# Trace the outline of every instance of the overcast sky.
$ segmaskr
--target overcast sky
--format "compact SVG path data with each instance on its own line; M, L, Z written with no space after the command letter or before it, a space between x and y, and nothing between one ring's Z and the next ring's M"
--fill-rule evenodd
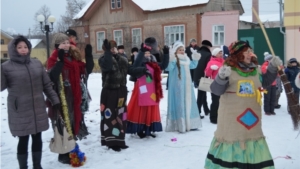
M34 15L43 5L47 5L50 9L52 14L58 19L65 13L66 4L66 0L1 0L0 4L1 6L1 23L0 27L5 31L10 32L14 32L22 34L27 35L29 28L32 28L35 23L34 19ZM278 0L260 0L259 9L259 14L270 14L279 13L279 7ZM244 15L251 15L252 0L239 0L242 2L245 13ZM228 2L232 2L234 0L224 0ZM91 0L83 0L88 2ZM176 0L170 0L173 1L178 1Z

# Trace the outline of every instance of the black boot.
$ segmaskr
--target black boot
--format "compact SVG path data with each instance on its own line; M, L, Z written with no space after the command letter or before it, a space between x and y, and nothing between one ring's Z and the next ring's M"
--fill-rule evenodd
M70 160L69 153L65 153L67 154L59 154L58 159L58 161L64 164L70 164Z
M143 132L138 132L137 135L142 139L146 137L145 133L142 131Z
M28 154L17 154L17 157L19 164L20 169L28 169L27 162Z
M42 169L41 162L42 156L42 152L32 152L32 157L33 165L33 169Z

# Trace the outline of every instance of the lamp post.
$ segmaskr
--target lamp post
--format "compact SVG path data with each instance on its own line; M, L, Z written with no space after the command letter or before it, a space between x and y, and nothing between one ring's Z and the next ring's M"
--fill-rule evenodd
M50 55L49 42L49 32L53 31L53 24L55 21L56 20L54 16L50 15L48 18L48 23L52 24L51 25L51 28L45 21L45 19L44 15L39 15L38 14L37 19L40 23L40 27L42 32L45 33L46 33L47 49L47 57L48 59ZM45 22L44 28L43 27L43 23Z

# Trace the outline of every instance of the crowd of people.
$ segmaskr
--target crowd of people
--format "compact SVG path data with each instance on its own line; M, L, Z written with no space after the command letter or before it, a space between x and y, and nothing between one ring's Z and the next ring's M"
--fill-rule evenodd
M294 94L299 102L300 80L300 66L296 58L290 59L285 69L280 58L265 52L264 57L265 61L260 67L256 56L247 41L235 41L228 46L223 46L212 49L212 45L210 41L204 39L198 47L196 39L191 39L187 48L181 41L176 41L172 45L160 47L154 37L147 37L139 47L132 48L130 58L125 54L123 45L119 45L113 40L104 39L102 48L105 53L98 60L102 75L102 88L100 96L101 125L100 123L101 145L118 152L128 148L125 142L125 134L135 134L142 139L149 136L155 138L157 132L163 131L160 114L160 102L163 97L162 80L161 75L163 71L168 71L168 82L167 117L165 131L182 133L197 130L202 127L201 119L209 115L210 122L217 125L207 156L204 167L208 169L225 168L274 168L274 163L262 130L261 119L261 105L266 115L276 115L274 109L280 108L279 99L282 90L282 86L278 70L283 69L292 86ZM76 141L86 137L89 133L84 122L85 114L88 110L90 98L87 86L88 78L94 67L92 46L87 43L83 55L75 44L77 35L74 30L70 29L63 33L58 33L53 37L54 50L48 60L46 70L40 61L30 58L31 44L25 36L18 36L8 45L10 60L1 65L1 91L8 89L7 107L8 105L9 127L12 135L20 138L17 148L17 158L21 169L27 169L29 135L32 139L32 157L34 169L42 169L41 163L42 153L42 132L49 128L48 118L52 119L52 128L57 127L57 116L61 117L69 135ZM85 158L84 152L72 151L58 155L58 161L62 163L77 166L83 165ZM194 88L198 89L200 82L202 78L209 78L213 80L210 86L211 100L210 108L207 103L207 91L197 90L197 98L195 97ZM134 83L133 95L128 101L127 74ZM79 164L74 164L74 158L79 158ZM43 92L48 98L44 101ZM75 149L80 149L77 142ZM264 101L262 105L262 92Z

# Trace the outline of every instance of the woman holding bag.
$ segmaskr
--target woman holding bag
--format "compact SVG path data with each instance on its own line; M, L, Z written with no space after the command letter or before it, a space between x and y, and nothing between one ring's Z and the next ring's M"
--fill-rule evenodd
M210 60L207 65L205 69L205 76L211 78L211 79L215 79L215 78L218 73L219 69L223 64L224 62L222 49L218 48L215 48L212 53L211 59ZM211 93L211 97L212 101L210 108L210 122L214 124L217 124L218 110L219 106L219 102L220 96L218 96L213 93Z

